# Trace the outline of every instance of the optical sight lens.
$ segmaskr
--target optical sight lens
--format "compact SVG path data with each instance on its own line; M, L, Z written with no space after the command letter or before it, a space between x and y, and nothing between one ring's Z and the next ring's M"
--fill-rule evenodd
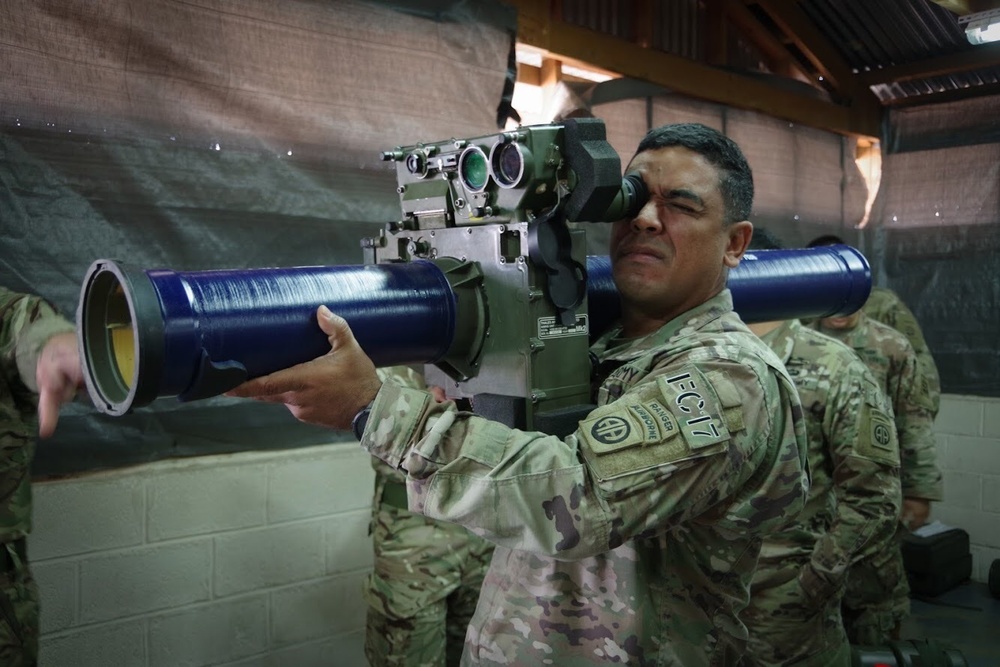
M499 184L503 187L513 187L519 183L524 173L524 159L518 144L514 143L503 143L495 146L491 154L491 162L494 176Z
M480 192L484 190L488 181L489 173L486 155L480 148L474 146L466 149L460 157L459 172L463 185L472 192Z

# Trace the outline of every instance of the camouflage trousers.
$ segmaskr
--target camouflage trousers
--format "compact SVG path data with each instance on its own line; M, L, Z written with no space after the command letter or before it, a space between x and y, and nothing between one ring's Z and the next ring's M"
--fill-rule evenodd
M402 484L381 479L377 479L371 531L374 551L374 570L367 580L363 592L368 605L365 640L365 654L371 666L439 667L458 665L463 651L466 631L476 606L481 585L494 547L458 525L437 521L405 510L405 489Z
M38 660L39 618L39 607L38 590L27 562L23 539L17 543L0 543L0 562L3 566L0 575L0 665L7 667L34 667Z
M843 601L842 610L845 627L852 644L866 646L880 646L894 639L893 632L910 613L909 587L900 548L904 528L900 524L892 541L874 557L855 564L848 572L847 588Z
M849 667L851 658L850 647L841 618L840 607L840 590L806 590L800 577L803 567L799 561L770 564L760 563L753 580L750 603L741 616L749 632L747 665L783 666L790 665L833 667Z

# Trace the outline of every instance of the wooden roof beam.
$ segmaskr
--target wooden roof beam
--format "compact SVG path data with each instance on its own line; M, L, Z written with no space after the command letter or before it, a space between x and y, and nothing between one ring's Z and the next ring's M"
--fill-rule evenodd
M1000 42L975 46L958 53L891 66L860 74L859 79L868 86L941 76L985 68L1000 67Z
M836 48L820 31L800 7L797 0L756 0L756 2L786 34L813 65L832 86L836 90L853 104L881 106L877 99L866 86L859 85L853 70Z
M743 75L656 50L644 49L630 42L591 30L559 22L548 21L545 16L547 9L536 7L534 12L519 13L519 41L547 52L565 63L585 67L595 65L622 75L660 85L681 94L737 108L749 109L802 124L854 136L879 137L882 107L863 109L836 104L772 85L758 78Z
M1000 8L1000 0L931 0L931 1L960 16L987 11L993 9Z
M959 101L971 98L985 97L991 95L1000 95L1000 83L992 83L968 88L943 90L938 92L907 96L886 102L887 106L894 109Z
M703 32L705 51L705 58L708 64L722 66L728 65L728 32L727 28L728 10L728 0L706 0L705 11L705 22Z
M742 34L748 40L757 47L767 60L770 67L775 73L815 85L816 81L815 77L803 67L790 53L784 44L765 26L756 17L741 0L724 0L724 7L725 15Z

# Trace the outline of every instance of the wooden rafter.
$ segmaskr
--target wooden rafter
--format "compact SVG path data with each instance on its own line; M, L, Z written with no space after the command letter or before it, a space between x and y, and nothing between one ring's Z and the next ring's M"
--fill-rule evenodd
M729 0L706 0L706 8L705 15L706 23L704 31L705 57L708 64L723 66L729 61L727 51L728 45L727 24Z
M813 83L816 79L798 63L785 46L767 27L762 24L747 7L742 0L725 0L724 9L726 16L741 32L744 37L756 46L767 59L774 72L806 82Z
M960 16L986 11L993 9L1000 8L1000 0L930 0Z
M859 75L860 80L866 85L872 85L928 78L993 67L1000 67L1000 42L975 46L959 53L892 66Z
M945 90L938 92L914 95L887 101L886 106L893 108L900 108L958 101L975 97L981 97L991 95L1000 95L1000 83L993 83L978 86L974 88L965 88Z
M837 49L809 18L795 0L755 0L755 4L759 5L792 41L813 65L836 90L853 104L868 105L878 105L878 101L867 87L859 84L852 69Z
M879 137L881 109L873 95L865 89L875 104L859 104L854 99L851 106L829 102L807 93L796 92L756 77L744 75L653 49L645 49L634 43L595 31L553 20L549 3L530 0L509 0L518 10L518 40L566 63L584 67L593 64L622 75L660 85L678 93L737 108L749 109L802 124L854 136Z

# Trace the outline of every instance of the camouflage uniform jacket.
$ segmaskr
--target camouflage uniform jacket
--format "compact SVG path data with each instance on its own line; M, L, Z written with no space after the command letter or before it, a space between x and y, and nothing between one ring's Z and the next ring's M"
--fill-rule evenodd
M921 382L916 356L911 345L904 335L887 325L870 319L863 311L855 328L842 330L823 328L818 321L811 325L822 332L847 344L864 361L892 403L900 449L902 493L904 498L919 498L934 501L943 499L942 475L937 465L931 400L926 391L926 383Z
M35 369L38 358L45 343L52 335L73 331L73 325L57 314L47 302L38 297L15 293L0 286L0 542L8 542L25 536L31 531L31 494L29 470L37 435L37 405Z
M429 394L385 383L376 398L362 444L376 456L407 471L410 510L458 523L498 544L467 637L463 664L523 664L588 665L600 662L651 665L734 664L744 650L748 632L737 616L746 603L763 535L782 527L801 510L807 491L805 427L794 386L779 360L732 312L732 297L727 290L647 336L612 346L617 332L608 333L594 348L601 363L598 406L566 439L513 429L455 409L451 402L436 404Z
M408 366L396 366L376 369L381 382L395 382L405 387L420 389L426 388L426 382L423 374ZM371 464L377 478L377 486L387 481L405 483L406 479L405 473L375 457L371 457Z
M932 416L936 418L940 405L940 380L938 370L932 354L925 340L920 327L912 312L894 291L885 288L874 287L862 311L871 319L884 323L904 334L914 348L923 379L927 384L926 390L932 407Z
M899 474L900 456L891 406L872 374L854 352L834 339L802 326L798 321L789 321L762 337L783 362L796 385L805 415L808 433L811 484L808 502L794 527L765 538L756 580L767 576L767 570L801 566L800 581L813 600L821 600L842 587L849 565L890 546L902 508Z

